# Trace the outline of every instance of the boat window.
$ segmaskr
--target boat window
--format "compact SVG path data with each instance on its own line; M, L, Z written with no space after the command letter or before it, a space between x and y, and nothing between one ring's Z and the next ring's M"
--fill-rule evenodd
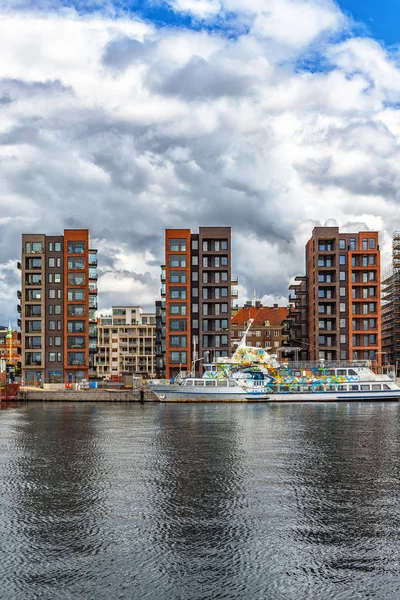
M209 386L214 386L214 388L216 384L216 380L206 380L206 384L207 388Z
M330 377L335 376L335 370L331 369L326 371L326 375Z
M347 385L339 385L338 387L338 391L348 391Z
M366 384L361 384L360 387L361 391L369 391L370 389L370 385Z
M388 384L383 384L383 389L385 390L389 390L390 388Z
M337 369L337 375L340 376L346 376L347 372L347 370L345 369Z
M225 380L218 380L217 383L218 386L225 387L227 386L227 381Z
M356 376L359 374L353 369L349 369L348 371L348 375L351 375Z
M359 391L359 387L360 386L356 385L353 384L349 386L349 389L352 391Z
M194 381L192 380L187 380L183 383L187 386L192 386L194 385Z
M377 391L382 389L382 386L379 384L372 384L372 390Z
M237 386L236 382L231 380L230 382L229 380L229 387L237 387Z

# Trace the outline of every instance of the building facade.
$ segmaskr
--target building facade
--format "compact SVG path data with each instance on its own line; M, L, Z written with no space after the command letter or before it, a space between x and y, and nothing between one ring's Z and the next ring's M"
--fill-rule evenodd
M100 317L98 324L98 350L95 361L98 378L118 380L125 375L135 375L147 379L156 377L156 313L145 313L141 307L135 306L119 306L112 308L111 316Z
M240 308L232 318L232 346L231 350L232 354L236 349L245 332L250 320L252 320L251 327L246 337L247 344L256 347L268 349L271 354L275 354L279 357L285 356L285 350L288 346L289 333L288 328L288 319L289 311L287 307L279 307L276 303L272 307L262 306L260 302L256 302L254 306L249 302L244 307Z
M400 360L400 231L395 231L392 236L392 262L391 266L385 273L382 278L382 363L395 365L397 374L399 372Z
M201 361L210 362L220 357L229 355L231 343L231 309L232 299L237 297L236 289L231 286L237 284L237 279L232 280L231 271L231 227L200 227L198 233L193 233L188 229L167 229L165 235L165 264L162 268L162 290L161 321L165 323L164 339L165 343L165 374L167 378L174 377L181 371L201 371Z
M22 234L22 259L18 266L21 270L21 291L17 295L21 299L20 312L22 367L22 378L27 383L45 383L78 382L94 374L94 357L97 345L97 250L90 249L88 230L64 230L64 234L59 236L49 236L42 234Z
M308 332L308 359L314 361L322 358L328 360L371 360L381 364L382 351L381 344L380 261L378 232L341 233L337 227L315 227L306 247L306 277L303 286L298 286L298 291L304 292L308 300L308 311L305 317L306 321L304 331ZM297 296L297 306L300 311L302 306L301 299Z

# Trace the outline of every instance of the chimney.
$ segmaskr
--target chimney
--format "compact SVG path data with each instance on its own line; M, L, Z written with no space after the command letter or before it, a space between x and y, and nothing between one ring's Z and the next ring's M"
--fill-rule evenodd
M274 304L273 307L274 309L278 309L278 304Z

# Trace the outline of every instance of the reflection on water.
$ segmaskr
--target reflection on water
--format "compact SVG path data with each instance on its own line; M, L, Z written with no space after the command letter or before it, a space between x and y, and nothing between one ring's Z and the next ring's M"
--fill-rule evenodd
M0 412L0 554L0 595L1 599L62 598L102 599L127 598L205 599L218 598L241 599L363 598L390 599L400 598L399 569L399 408L396 404L284 405L89 405L31 404Z

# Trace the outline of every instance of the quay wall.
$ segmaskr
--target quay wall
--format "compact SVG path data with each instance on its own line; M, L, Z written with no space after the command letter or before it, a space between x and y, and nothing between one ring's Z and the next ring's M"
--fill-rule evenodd
M149 389L145 389L141 395L140 390L109 390L105 389L75 390L50 390L31 388L33 389L21 389L18 394L18 401L57 402L159 402L154 393Z

